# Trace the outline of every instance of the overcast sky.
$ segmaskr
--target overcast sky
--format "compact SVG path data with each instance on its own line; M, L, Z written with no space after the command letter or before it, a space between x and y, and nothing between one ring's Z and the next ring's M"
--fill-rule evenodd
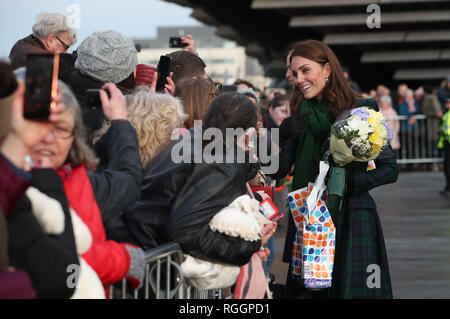
M192 10L191 8L179 6L162 0L42 0L35 1L31 0L16 0L8 1L0 0L0 59L8 56L12 47L16 41L30 34L37 14L42 11L55 12L68 16L67 7L76 3L80 9L80 27L78 31L78 39L76 46L85 38L95 31L111 29L121 32L131 37L148 38L156 37L157 26L187 26L202 25L198 21L190 17Z

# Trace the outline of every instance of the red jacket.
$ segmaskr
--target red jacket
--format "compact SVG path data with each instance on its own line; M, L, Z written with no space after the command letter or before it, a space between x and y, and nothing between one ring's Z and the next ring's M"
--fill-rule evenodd
M92 244L89 250L82 256L85 260L97 273L105 286L116 282L124 278L129 270L130 262L130 257L125 247L128 244L107 240L100 210L95 199L92 187L84 165L74 168L71 173L66 175L60 172L64 185L67 197L69 201L69 205L77 214L88 227L92 235Z

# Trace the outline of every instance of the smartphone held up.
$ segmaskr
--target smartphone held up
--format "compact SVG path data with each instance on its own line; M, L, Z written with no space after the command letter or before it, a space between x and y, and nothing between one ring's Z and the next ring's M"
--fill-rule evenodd
M182 42L182 37L170 37L169 40L169 47L172 48L183 48L187 46L189 44Z
M167 55L162 55L160 58L157 68L158 77L157 78L156 91L159 92L164 92L165 84L167 84L167 77L168 77L170 73L170 69L172 58L171 56Z
M25 84L24 117L30 119L48 119L50 113L50 109L56 107L56 103L54 101L58 93L58 86L59 58L60 58L59 54L51 54L31 53L27 55L26 69Z
M100 89L87 89L85 93L85 102L86 106L87 106L94 109L98 107L99 108L103 107L102 106L102 105L100 97ZM108 98L112 97L111 96L110 92L107 90L104 91L107 93Z

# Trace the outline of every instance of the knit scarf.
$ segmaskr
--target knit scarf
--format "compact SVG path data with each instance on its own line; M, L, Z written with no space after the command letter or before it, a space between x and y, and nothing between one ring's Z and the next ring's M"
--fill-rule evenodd
M302 113L306 112L310 112L312 113L303 119L304 123L304 128L298 139L298 145L296 155L295 167L293 176L292 191L307 186L309 180L313 182L318 171L313 168L312 165L313 160L320 160L321 156L320 152L322 145L328 136L330 128L335 118L325 101L314 99L306 99L304 97L298 111Z

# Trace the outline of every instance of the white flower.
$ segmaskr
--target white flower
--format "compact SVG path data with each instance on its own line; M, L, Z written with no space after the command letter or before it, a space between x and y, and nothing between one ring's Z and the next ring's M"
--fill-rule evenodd
M373 131L368 122L366 121L361 120L361 118L357 116L355 116L348 121L347 120L347 125L349 126L352 131L358 131L359 136L365 140L369 139L368 138L368 134L372 132Z
M356 116L355 116L349 120L347 120L347 126L349 126L351 130L359 130L362 124L361 124L362 122L360 118Z

